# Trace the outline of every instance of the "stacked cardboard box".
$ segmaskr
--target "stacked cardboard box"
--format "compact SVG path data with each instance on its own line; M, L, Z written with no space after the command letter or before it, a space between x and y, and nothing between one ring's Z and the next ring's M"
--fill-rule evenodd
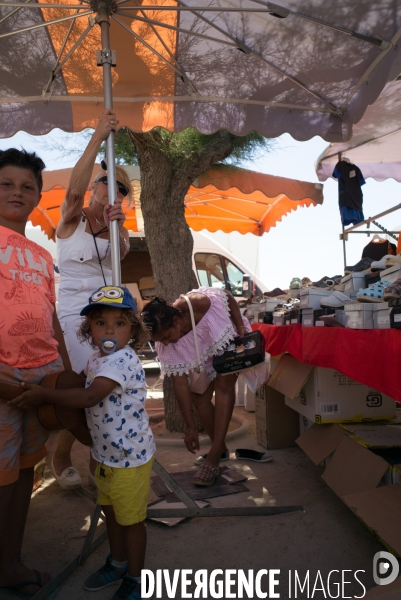
M367 427L363 425L359 426L321 425L314 424L295 441L316 465L326 465L321 477L334 492L378 537L387 548L397 555L401 556L401 515L399 509L401 501L401 485L385 485L394 466L372 450L380 448L401 448L401 426L385 426L379 425Z
M316 423L327 423L360 422L392 419L396 417L396 403L389 397L369 387L354 381L334 370L305 364L298 361L290 355L283 355L278 363L268 383L271 388L285 395L285 403L291 408Z

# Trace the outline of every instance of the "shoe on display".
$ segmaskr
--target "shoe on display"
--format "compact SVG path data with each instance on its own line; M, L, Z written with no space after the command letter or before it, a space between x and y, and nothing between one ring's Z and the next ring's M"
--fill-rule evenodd
M82 482L81 477L78 471L75 467L71 466L66 469L59 475L55 471L53 460L53 456L50 463L50 469L53 476L61 488L68 491L76 489L82 486Z
M386 287L385 288L383 294L383 300L386 301L396 299L400 299L401 297L401 279L397 279L395 282L391 283Z
M338 291L343 292L345 288L345 284L343 283L338 283L340 284L335 284L332 289Z
M362 288L358 290L357 294L357 298L358 302L374 302L378 303L383 301L384 292L386 288L391 287L391 282L380 280L366 288Z
M392 255L385 255L378 261L373 261L371 264L371 271L374 272L386 269L387 267L387 260L392 260L390 259L396 258Z
M388 256L385 262L385 267L386 269L392 266L394 266L400 264L401 267L401 254L396 254L398 255L388 255Z
M296 277L292 279L290 283L290 289L297 289L301 288L301 279Z
M263 296L273 298L275 298L284 294L283 290L282 290L279 288L275 288L275 289L268 292L264 292Z
M341 307L346 304L351 302L351 298L347 295L339 291L333 291L333 293L328 296L323 298L320 302L320 306L324 307L335 308Z
M312 282L312 286L315 288L325 288L327 287L326 282L329 281L334 281L334 278L331 278L327 276L324 276L319 280L315 282Z
M368 257L362 258L359 262L352 266L345 266L344 273L347 274L355 272L362 272L362 271L370 269L371 265L374 260Z

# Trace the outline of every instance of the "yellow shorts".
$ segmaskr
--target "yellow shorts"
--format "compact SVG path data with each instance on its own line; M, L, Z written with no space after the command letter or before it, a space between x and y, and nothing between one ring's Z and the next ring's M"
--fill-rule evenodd
M96 470L96 480L98 491L97 504L106 506L110 505L113 507L117 523L123 526L127 526L142 522L146 519L147 506L150 488L150 478L154 459L152 457L148 462L141 466L129 468L117 468L98 463Z

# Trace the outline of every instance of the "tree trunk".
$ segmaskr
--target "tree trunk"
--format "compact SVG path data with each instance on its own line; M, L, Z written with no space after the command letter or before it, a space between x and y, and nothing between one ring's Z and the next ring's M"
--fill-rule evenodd
M210 166L230 153L234 136L226 132L218 132L212 136L210 144L206 145L203 154L181 162L179 168L175 170L166 155L160 148L160 138L156 130L145 134L139 134L128 130L129 135L136 147L141 175L141 205L147 242L149 250L157 294L171 302L190 290L198 287L197 279L192 268L193 239L184 214L184 200L192 182ZM164 398L166 426L169 431L184 431L184 422L173 391L170 378L164 378Z

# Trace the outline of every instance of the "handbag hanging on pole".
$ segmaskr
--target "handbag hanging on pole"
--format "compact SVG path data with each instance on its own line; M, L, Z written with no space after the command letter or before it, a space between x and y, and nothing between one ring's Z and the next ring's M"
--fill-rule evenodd
M186 295L181 295L180 297L184 298L188 305L191 319L193 334L194 332L194 340L197 359L198 364L197 368L188 375L188 380L190 391L197 394L203 394L210 385L211 381L207 375L204 365L200 357L198 343L195 320L192 305L189 299Z

